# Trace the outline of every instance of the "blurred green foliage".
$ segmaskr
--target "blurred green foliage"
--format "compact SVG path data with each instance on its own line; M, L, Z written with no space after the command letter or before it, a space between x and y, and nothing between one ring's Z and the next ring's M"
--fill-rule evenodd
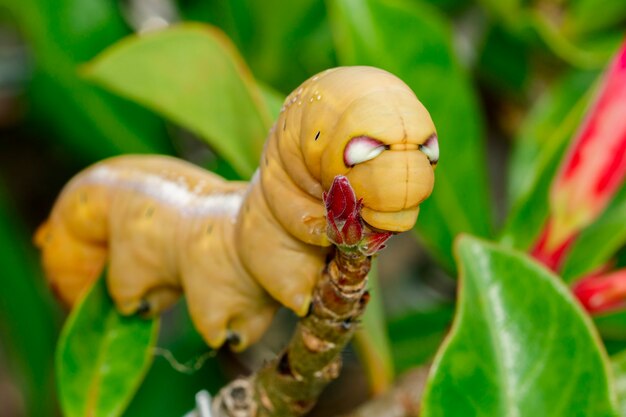
M607 358L588 317L575 306L561 283L506 246L526 250L535 241L548 213L547 193L558 166L592 96L598 75L625 35L626 3L619 0L527 1L309 0L294 2L242 0L182 0L168 4L182 20L200 22L140 35L133 34L141 8L142 0L115 2L103 0L0 0L0 25L19 36L27 57L20 65L24 80L17 90L7 81L0 61L0 101L20 110L16 119L5 118L0 104L0 137L37 137L23 144L0 143L0 162L13 157L3 150L20 146L33 154L55 149L72 168L121 153L167 153L189 158L229 178L248 178L253 171L266 133L286 94L309 76L335 65L373 65L389 70L407 82L430 111L438 130L442 157L436 172L435 194L423 205L416 231L441 276L456 274L452 242L461 232L501 241L497 245L467 238L459 245L461 276L459 305L450 339L439 352L426 399L428 415L455 415L453 407L463 407L463 396L479 395L489 384L489 396L480 397L475 415L495 415L507 406L521 410L522 415L613 415L612 380L606 376ZM0 191L0 255L3 289L0 293L0 350L10 358L10 370L26 405L25 415L50 416L58 406L52 369L53 349L59 333L60 313L45 290L30 239L33 227L43 219L26 217L24 194L28 194L0 163L0 181L8 186ZM427 304L406 306L401 313L386 314L374 308L363 327L374 353L365 365L395 367L399 372L432 359L451 325L453 296L443 303L436 296ZM204 387L216 392L226 379L223 362L211 357L201 370L191 375L178 372L158 356L125 415L180 415L193 406L193 394ZM613 260L626 243L625 186L602 217L583 231L560 272L568 283ZM157 344L179 357L196 357L207 350L180 307ZM620 312L596 318L596 325L611 351L626 349L626 316ZM442 282L411 269L411 280L436 293ZM624 355L616 356L617 392L623 400ZM110 405L126 404L128 391L121 390ZM552 412L554 404L541 400L559 396L564 407ZM535 381L521 393L511 381ZM46 170L68 170L52 158ZM508 343L521 348L500 352L495 346ZM464 381L463 390L448 381L455 376ZM534 368L505 366L511 361L520 365L535 362ZM442 392L460 401L440 401ZM587 382L584 389L576 385L576 377ZM546 316L554 320L547 335ZM385 291L386 277L380 277L381 291ZM87 384L70 378L66 383ZM4 44L0 30L0 55ZM466 371L473 379L461 378Z

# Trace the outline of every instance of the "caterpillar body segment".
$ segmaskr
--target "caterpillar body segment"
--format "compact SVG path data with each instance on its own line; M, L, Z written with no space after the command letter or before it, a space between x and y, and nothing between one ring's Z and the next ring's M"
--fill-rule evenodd
M36 235L48 279L59 296L70 305L99 276L105 263L109 264L107 284L118 309L125 314L140 312L155 314L172 305L184 292L194 324L210 346L217 347L228 339L229 332L237 333L237 349L242 349L262 336L279 304L286 306L302 316L309 310L311 294L330 250L322 197L338 174L346 176L363 204L362 217L371 229L399 232L413 228L421 203L432 191L438 152L435 130L427 111L403 82L385 71L369 67L346 67L328 70L307 80L287 98L277 121L270 132L257 172L250 183L230 182L190 164L165 156L126 156L103 161L78 174L64 189L49 218Z
M42 249L43 265L50 283L62 300L71 305L79 296L101 274L104 264L108 260L107 283L111 295L121 313L132 314L139 312L154 315L171 306L183 292L187 295L190 313L196 327L210 345L216 347L224 342L229 326L245 330L239 337L244 348L249 334L257 339L270 322L277 305L245 270L234 248L236 219L247 190L247 183L229 182L188 163L164 156L124 156L103 161L77 175L66 187L56 203L48 220L37 233L36 242ZM248 329L249 317L254 317L257 325Z

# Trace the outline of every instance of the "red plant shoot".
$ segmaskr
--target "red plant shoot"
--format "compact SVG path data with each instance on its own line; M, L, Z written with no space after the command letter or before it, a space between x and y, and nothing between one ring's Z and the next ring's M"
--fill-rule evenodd
M326 209L327 225L327 234L330 241L344 251L357 250L369 257L384 248L384 244L392 234L391 232L372 231L365 227L361 216L362 200L358 200L346 176L336 176L328 192L323 194L323 198Z
M552 185L549 198L550 202L550 215L541 236L532 251L532 255L553 270L558 270L566 254L580 231L594 221L604 210L623 182L626 175L626 44L623 44L616 57L607 69L596 99L579 129L561 165L560 170Z

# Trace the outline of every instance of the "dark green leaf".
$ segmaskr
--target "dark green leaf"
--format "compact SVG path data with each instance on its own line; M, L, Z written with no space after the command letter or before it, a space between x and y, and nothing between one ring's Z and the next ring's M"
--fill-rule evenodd
M607 312L593 317L596 325L603 339L606 340L626 342L626 310L619 310L617 311Z
M509 194L511 209L504 227L502 241L520 249L527 249L537 237L547 217L549 207L548 198L549 188L556 173L564 151L574 135L591 96L591 74L574 74L558 84L544 96L534 108L523 125L520 135L516 141L509 173Z
M90 80L116 93L140 103L160 113L205 139L219 153L244 177L250 177L257 165L259 156L271 123L269 112L253 79L236 50L224 34L211 26L198 24L186 24L154 33L130 37L109 49L90 63L85 72Z
M217 352L211 351L193 326L185 302L180 302L167 315L168 324L164 324L158 343L160 354L156 356L154 362L141 386L123 416L129 417L144 416L181 416L195 407L194 398L198 391L205 389L214 394L228 382L220 370L220 365L224 364L225 358L217 356ZM182 363L184 372L179 368ZM172 365L172 360L177 362Z
M480 49L477 65L477 71L481 79L498 94L504 93L518 97L522 96L525 92L531 79L531 56L528 46L498 25L492 25L487 30Z
M441 343L452 320L453 312L452 307L444 306L433 310L425 311L417 311L395 318L390 319L388 325L389 339L390 337L394 362L397 373L402 373L414 367L422 365L434 356Z
M437 127L441 152L441 159L436 172L436 185L432 195L422 206L417 228L421 236L450 270L454 268L451 249L453 237L460 232L469 232L484 236L491 233L491 208L487 188L482 119L476 98L466 76L456 63L452 49L450 27L437 10L420 1L386 0L344 0L328 2L334 38L341 65L372 65L388 70L404 80L414 91L429 111Z
M10 364L9 370L19 376L16 380L20 382L28 415L35 417L51 416L56 403L53 381L53 353L60 322L59 312L45 285L39 269L30 236L26 232L17 213L10 204L2 184L0 184L0 249L0 265L2 265L2 290L0 290L0 336L2 349L7 351Z
M257 77L285 93L289 92L311 75L330 67L336 66L331 36L323 0L304 0L289 2L278 0L234 0L209 2L201 0L187 0L183 9L194 20L203 20L221 27L236 44Z
M121 415L139 386L152 362L154 345L158 331L158 320L145 320L136 316L130 317L120 316L107 293L104 279L100 279L94 285L87 295L73 310L64 327L58 344L56 361L57 377L61 402L64 413L67 417L113 417Z
M597 69L602 68L613 53L623 38L623 31L618 26L611 30L591 32L597 29L607 28L620 19L619 15L624 13L624 6L603 7L594 0L584 0L573 2L566 2L551 4L537 4L516 0L487 0L482 3L488 11L499 21L506 25L509 31L525 43L535 47L549 50L553 55L575 67L583 69ZM597 14L599 23L580 24L581 20L594 21ZM588 16L589 8L593 8L593 17ZM604 12L615 13L607 19ZM589 3L581 7L584 2Z
M0 0L0 7L5 7L28 43L34 59L34 69L31 83L28 87L29 105L36 122L52 127L53 136L43 127L42 139L62 141L71 152L90 161L122 153L170 153L171 149L162 121L137 105L112 96L78 78L77 67L79 63L92 57L102 49L128 33L128 29L123 22L118 4L104 0L62 0L58 1L44 0Z
M561 136L573 132L581 119L581 111L587 104L590 97L589 90L598 72L573 72L557 82L536 101L528 115L522 124L520 131L515 140L508 172L508 197L509 205L514 206L527 194L532 194L532 185L541 175L539 168L543 153L550 150L551 137L558 131L566 130ZM572 112L576 107L579 112Z
M626 207L626 184L614 197L611 203L604 213L592 224L582 231L568 254L560 271L564 280L570 282L603 266L613 257L620 248L626 244L626 223L625 219Z
M617 405L609 372L607 359L593 325L561 280L521 253L469 237L461 237L456 247L461 272L459 302L451 332L435 360L424 396L422 413L424 417L447 416L517 416L585 417L617 416Z

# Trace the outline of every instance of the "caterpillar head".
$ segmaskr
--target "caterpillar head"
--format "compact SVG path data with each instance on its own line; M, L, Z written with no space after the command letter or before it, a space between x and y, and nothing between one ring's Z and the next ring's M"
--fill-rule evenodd
M309 170L321 183L323 189L328 190L337 174L348 178L357 196L363 202L362 219L375 229L396 232L406 231L412 228L417 218L420 203L431 194L434 183L434 169L438 161L439 154L436 130L428 112L408 86L396 77L382 70L369 67L344 67L328 71L304 84L302 92L322 99L310 103L318 106L315 112L303 112L300 139L305 162Z

